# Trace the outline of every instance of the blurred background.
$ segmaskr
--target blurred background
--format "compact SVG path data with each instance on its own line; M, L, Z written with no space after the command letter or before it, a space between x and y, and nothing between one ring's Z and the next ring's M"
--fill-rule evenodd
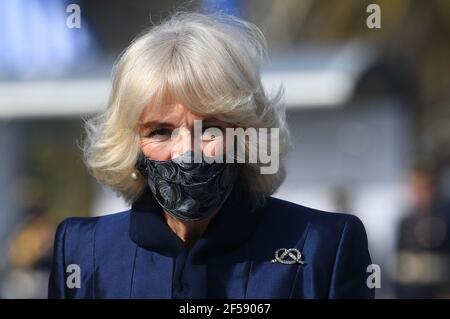
M139 32L180 9L205 12L220 11L236 15L257 24L266 35L269 46L269 60L263 67L262 78L269 92L283 84L288 123L292 133L293 148L288 157L288 177L275 196L318 209L356 214L365 223L373 262L381 266L381 288L377 288L376 298L450 298L450 30L450 0L343 1L281 0L176 1L122 0L71 1L61 0L0 0L0 257L0 298L45 298L47 293L47 283L55 228L58 222L69 216L96 216L125 210L127 206L109 190L99 186L84 168L80 146L83 136L83 119L105 109L110 89L112 64L119 54ZM371 14L367 7L373 3L380 9L380 28L370 28ZM80 8L80 21L72 15Z

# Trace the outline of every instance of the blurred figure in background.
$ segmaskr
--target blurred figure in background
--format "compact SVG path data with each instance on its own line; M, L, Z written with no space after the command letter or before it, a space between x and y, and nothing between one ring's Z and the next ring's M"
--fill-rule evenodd
M413 169L409 175L409 183L411 199L411 208L407 215L402 219L399 225L397 248L397 261L396 268L397 298L450 298L449 271L449 257L450 247L449 224L448 218L449 214L449 205L439 197L435 175L432 169L421 166Z
M42 298L46 296L47 292L44 288L48 279L51 264L53 237L55 229L55 224L50 215L42 198L39 185L36 182L30 181L29 185L32 196L29 196L28 200L23 210L23 220L16 226L8 243L8 270L5 275L1 288L1 294L2 298Z

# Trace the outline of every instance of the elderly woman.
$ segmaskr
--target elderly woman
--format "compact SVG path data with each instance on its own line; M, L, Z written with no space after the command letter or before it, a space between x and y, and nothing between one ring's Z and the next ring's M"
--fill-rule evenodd
M265 53L265 40L259 29L254 25L231 16L179 13L145 33L132 42L117 62L109 105L105 112L87 122L87 137L85 147L85 163L99 182L112 188L131 205L131 210L97 218L70 218L61 223L56 232L53 266L49 286L49 297L58 298L372 298L375 292L367 286L367 267L371 264L364 227L358 218L350 215L323 212L271 197L285 178L282 159L288 147L288 132L283 120L282 110L278 106L279 94L269 99L261 83L259 68ZM267 153L275 153L275 169L267 170Z

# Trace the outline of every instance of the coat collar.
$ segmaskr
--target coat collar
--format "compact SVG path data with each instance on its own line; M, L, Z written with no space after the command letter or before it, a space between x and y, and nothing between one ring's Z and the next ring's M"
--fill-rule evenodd
M195 254L200 257L224 254L235 249L243 244L250 238L261 215L257 210L252 209L249 195L241 185L237 183L220 210L212 220L201 238L190 248L190 252ZM143 194L134 202L131 209L130 238L140 246L152 251L168 256L176 256L187 251L183 243L175 233L169 228L164 219L162 209L152 194L148 187L147 187Z

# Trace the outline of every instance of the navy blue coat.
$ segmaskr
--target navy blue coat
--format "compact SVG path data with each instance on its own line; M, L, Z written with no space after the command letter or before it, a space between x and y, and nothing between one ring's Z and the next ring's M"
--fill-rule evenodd
M373 298L374 290L366 287L367 267L371 263L364 226L358 218L352 215L324 212L270 197L264 206L252 211L244 195L234 190L221 210L213 219L200 239L188 251L163 220L161 208L148 190L132 205L129 211L93 218L69 218L61 223L56 231L52 272L49 284L49 298ZM278 248L296 248L301 252L303 264L294 264L272 263ZM74 286L74 275L80 275L79 286ZM79 266L78 274L71 265Z

